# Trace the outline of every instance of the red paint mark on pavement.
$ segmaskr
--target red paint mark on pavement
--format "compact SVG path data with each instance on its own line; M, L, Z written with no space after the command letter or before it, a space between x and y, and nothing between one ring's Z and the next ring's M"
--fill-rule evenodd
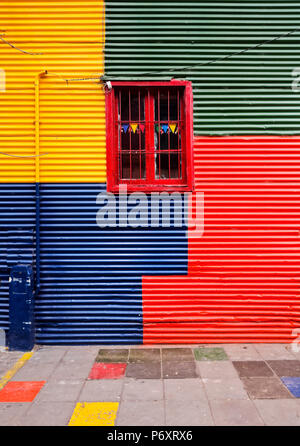
M121 378L124 376L126 368L126 363L95 363L92 368L89 375L88 379L116 379Z
M0 402L32 402L46 382L47 381L40 381L24 382L12 381L8 382L0 392Z

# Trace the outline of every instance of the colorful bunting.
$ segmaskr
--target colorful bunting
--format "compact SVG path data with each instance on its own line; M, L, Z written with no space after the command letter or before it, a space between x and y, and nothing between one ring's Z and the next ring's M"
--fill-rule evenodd
M174 124L175 123L170 123L169 127L173 134L175 131L176 127L176 123Z
M145 125L144 124L134 123L131 123L127 124L122 124L121 126L122 132L127 133L127 132L140 133L144 133L145 129ZM155 127L155 131L158 133L169 133L170 131L175 134L179 133L178 132L177 123L171 123L169 124L162 124L160 125L156 124Z
M129 129L129 124L122 124L122 131L125 133L127 133L128 127Z
M135 124L131 123L130 126L134 133L135 133L138 126L138 124L134 123Z

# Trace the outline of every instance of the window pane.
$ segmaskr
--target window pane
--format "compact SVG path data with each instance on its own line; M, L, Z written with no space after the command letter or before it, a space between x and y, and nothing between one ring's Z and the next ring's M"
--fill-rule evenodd
M158 121L168 121L168 96L167 92L163 91L158 91L156 96L155 105L156 103L155 110L155 120Z
M121 128L121 146L122 150L129 150L130 148L130 135L129 131L127 131L125 132L124 128L127 128L123 126L123 128ZM127 123L126 125L128 125Z
M120 90L119 93L119 113L118 113L120 121L129 121L129 91L124 90Z
M130 93L131 114L131 117L130 115L131 121L135 121L139 122L144 120L144 93L139 90L132 90L131 88Z
M126 154L122 154L120 157L120 177L123 179L130 179L130 155Z
M180 111L181 99L180 90L175 88L170 88L168 89L160 89L156 91L154 96L155 116L154 130L155 148L156 153L155 158L155 177L158 179L181 179L181 132Z
M177 153L172 152L168 154L163 153L155 155L156 173L156 179L181 179L181 155L178 151Z
M181 178L180 177L180 154L176 153L171 153L170 156L170 178L175 179Z
M178 100L178 95L176 90L170 89L169 96L169 109L170 115L169 117L170 121L180 119L179 113Z
M145 154L136 154L132 155L132 179L140 179L145 177Z
M167 154L159 154L161 155L156 155L156 178L163 179L169 179L169 155Z
M119 137L119 158L120 170L119 174L121 179L140 179L145 178L145 159L146 161L145 150L145 90L139 89L131 89L120 89L117 94L118 101Z

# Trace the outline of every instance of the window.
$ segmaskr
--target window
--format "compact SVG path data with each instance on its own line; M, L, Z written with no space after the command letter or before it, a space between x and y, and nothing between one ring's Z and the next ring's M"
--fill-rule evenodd
M193 135L192 124L192 90L190 81L174 81L167 82L112 82L112 88L106 91L107 132L107 191L118 192L119 184L126 184L128 191L185 191L192 190L193 182L192 139Z

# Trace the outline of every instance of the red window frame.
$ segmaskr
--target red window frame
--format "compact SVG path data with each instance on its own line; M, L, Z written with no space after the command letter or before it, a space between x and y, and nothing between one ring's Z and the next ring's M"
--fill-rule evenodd
M180 80L172 80L168 82L130 82L112 81L110 90L106 86L106 136L107 158L107 191L115 193L119 192L119 185L126 184L128 192L141 191L145 192L158 191L177 191L181 192L193 190L194 184L193 153L193 106L192 85L190 81ZM146 89L145 102L145 142L146 164L146 178L132 179L134 178L124 179L120 178L119 154L119 135L120 129L118 117L118 96L117 91L121 88L134 87ZM155 178L155 168L154 155L155 151L154 140L154 92L167 87L177 87L181 94L181 146L180 150L181 160L181 178L176 179L172 178L167 179Z

